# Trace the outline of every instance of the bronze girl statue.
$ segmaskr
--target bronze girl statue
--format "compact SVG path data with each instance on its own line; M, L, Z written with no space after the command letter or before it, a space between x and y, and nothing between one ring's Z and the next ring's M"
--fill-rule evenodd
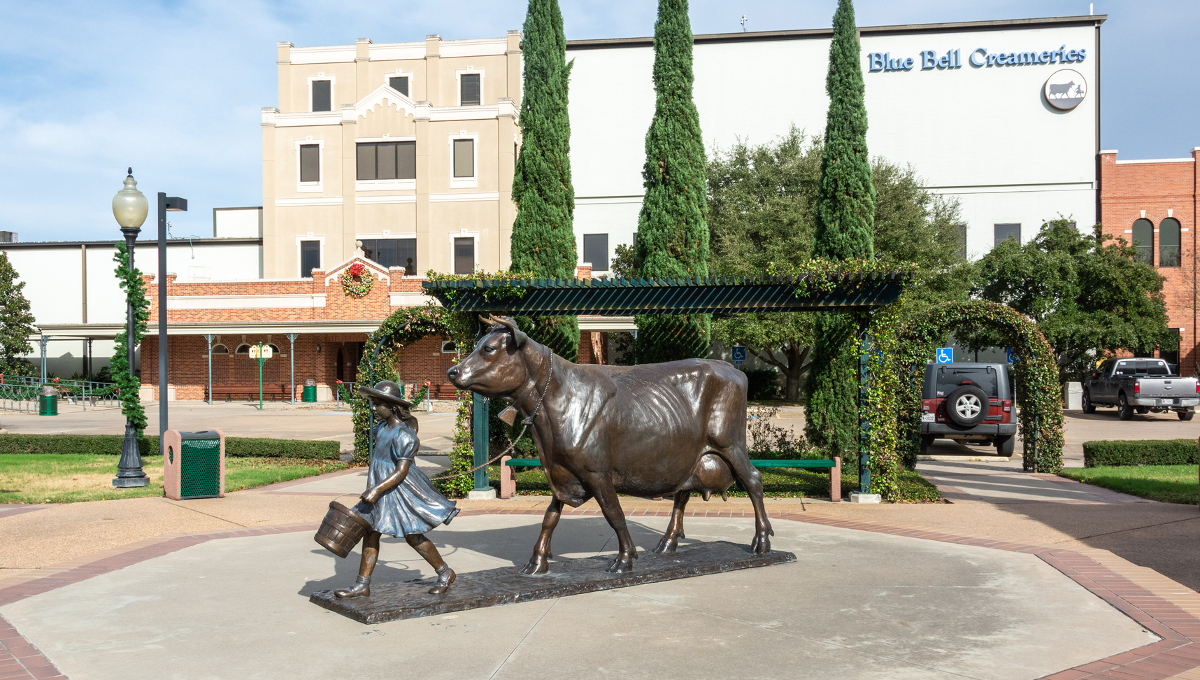
M367 488L354 510L370 523L372 530L364 537L359 573L355 586L334 592L338 598L369 596L371 575L378 559L381 533L402 537L437 571L438 581L429 594L443 594L455 579L455 572L444 562L435 546L424 534L440 524L448 524L460 510L435 489L428 477L415 466L414 457L420 446L416 433L417 422L410 412L411 403L401 398L399 385L391 381L380 381L374 389L361 385L357 391L370 402L376 421L372 434L376 442L369 464Z

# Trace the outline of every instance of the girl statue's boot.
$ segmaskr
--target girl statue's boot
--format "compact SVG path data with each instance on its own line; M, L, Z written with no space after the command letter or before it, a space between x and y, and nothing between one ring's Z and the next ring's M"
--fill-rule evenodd
M357 577L355 585L349 588L335 591L336 598L344 598L365 597L370 595L370 576L365 577L361 575Z
M429 594L433 594L438 595L443 594L447 591L450 584L454 582L456 575L454 571L447 565L443 563L442 567L437 570L438 580L435 586L429 590Z

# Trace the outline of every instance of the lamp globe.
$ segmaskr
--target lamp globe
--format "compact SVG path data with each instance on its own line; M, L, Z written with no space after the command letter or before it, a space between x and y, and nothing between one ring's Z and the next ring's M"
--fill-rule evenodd
M148 215L148 202L145 196L137 189L137 183L132 174L132 169L129 167L128 174L124 181L124 187L114 195L112 206L114 217L123 230L126 229L139 230Z

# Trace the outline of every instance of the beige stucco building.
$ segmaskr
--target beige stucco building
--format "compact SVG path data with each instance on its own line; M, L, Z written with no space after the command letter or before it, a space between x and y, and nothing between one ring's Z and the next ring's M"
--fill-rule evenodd
M358 240L369 258L385 266L403 266L411 276L431 270L455 273L508 268L508 244L515 212L510 196L519 134L516 119L521 89L520 32L511 31L503 38L445 41L432 34L422 42L374 44L367 38L345 46L296 47L286 41L278 44L278 107L263 108L263 278L288 279L310 276L312 269L326 269L352 257Z

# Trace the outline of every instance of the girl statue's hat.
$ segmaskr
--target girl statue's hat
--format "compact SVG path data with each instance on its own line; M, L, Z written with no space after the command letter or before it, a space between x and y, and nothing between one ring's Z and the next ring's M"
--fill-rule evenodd
M401 397L401 388L393 381L385 380L377 383L375 388L364 386L358 386L357 390L361 396L370 400L382 401L388 403L408 408L412 408L412 403L406 400Z

